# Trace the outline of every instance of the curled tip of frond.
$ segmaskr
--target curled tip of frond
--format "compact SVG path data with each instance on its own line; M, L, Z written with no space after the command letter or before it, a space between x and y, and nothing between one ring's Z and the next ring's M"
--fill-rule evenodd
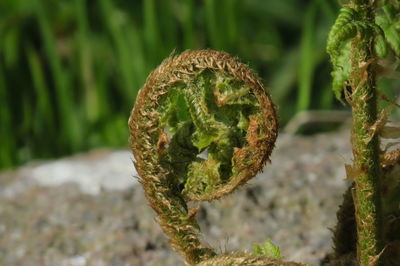
M229 154L220 168L234 168L234 172L228 179L225 175L223 182L216 182L215 187L205 187L202 192L194 191L188 187L185 191L185 198L192 200L211 200L231 192L238 186L243 184L261 170L271 154L277 135L277 121L275 109L265 87L262 84L258 76L246 65L224 52L209 50L200 50L198 51L186 51L179 55L172 55L161 63L149 76L144 86L140 91L129 121L129 125L131 132L131 146L136 158L141 178L145 179L148 177L144 169L149 162L144 160L142 153L147 152L153 153L154 158L162 158L161 153L165 151L164 147L171 145L171 140L165 137L164 128L172 126L169 124L161 126L159 121L162 115L159 105L165 103L163 96L168 94L172 89L181 86L190 87L189 91L179 88L179 92L188 91L188 98L186 103L192 116L197 115L200 122L194 121L195 127L201 127L195 123L204 123L210 128L209 132L202 129L201 133L214 134L220 139L215 138L207 144L216 146ZM239 108L248 109L249 105L258 105L257 113L253 113L242 119L246 125L245 145L239 146L235 144L235 129L231 129L232 125L224 124L214 117L223 115L223 108L229 109L236 104ZM227 82L219 88L213 83L212 93L220 109L218 114L209 109L208 103L194 102L210 92L201 92L196 96L197 91L206 89L200 88L194 80L207 71L215 73L218 78L223 77L221 83L225 82L223 78L234 80ZM229 82L235 85L240 83L241 88L236 91L224 90L223 86L230 86ZM198 167L209 168L214 166L197 163ZM217 143L223 142L224 137L228 138L224 146ZM193 165L185 165L184 167L192 169ZM163 171L172 172L164 167ZM216 153L215 157L224 157ZM233 118L236 119L246 111ZM171 148L168 152L174 152ZM244 101L251 101L253 99L253 103ZM160 161L153 163L160 164ZM247 93L245 88L249 88ZM231 97L228 93L233 93ZM185 137L193 137L189 135Z

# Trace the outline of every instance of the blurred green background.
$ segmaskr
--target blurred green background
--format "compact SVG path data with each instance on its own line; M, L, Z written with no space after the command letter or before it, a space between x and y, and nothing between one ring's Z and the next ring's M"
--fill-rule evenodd
M330 66L325 49L327 35L340 7L336 0L139 0L132 1L120 0L0 0L0 169L12 167L32 159L57 157L98 147L127 147L128 132L127 121L138 90L143 84L149 72L173 51L180 52L187 49L201 49L208 48L226 51L238 57L257 71L271 91L272 97L277 106L282 126L294 115L301 110L315 110L343 108L334 98L330 88Z

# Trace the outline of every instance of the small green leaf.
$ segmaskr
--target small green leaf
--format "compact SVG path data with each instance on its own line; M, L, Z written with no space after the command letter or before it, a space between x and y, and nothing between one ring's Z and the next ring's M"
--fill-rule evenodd
M338 66L340 67L334 67L333 71L331 73L333 79L332 84L332 89L336 97L339 101L343 102L342 93L343 92L345 88L351 72L351 63L349 59L351 54L350 47L350 43L347 43L342 49L340 56L337 58Z
M280 249L278 246L274 245L270 239L267 239L265 243L263 244L258 245L256 244L253 245L253 254L258 255L266 255L272 258L276 258L277 259L282 258L281 254Z
M194 146L198 148L199 150L200 151L209 146L216 138L216 136L208 134L202 131L198 131L194 132L192 141Z
M393 16L392 12L397 13L393 10L393 7L389 9L389 6L386 6L386 12L383 14L378 14L375 20L377 25L379 25L382 29L384 33L387 42L397 56L400 56L400 37L399 30L398 26L400 22L398 16Z
M375 50L377 55L382 58L386 57L388 53L388 51L386 43L384 36L380 35L377 35L375 38Z

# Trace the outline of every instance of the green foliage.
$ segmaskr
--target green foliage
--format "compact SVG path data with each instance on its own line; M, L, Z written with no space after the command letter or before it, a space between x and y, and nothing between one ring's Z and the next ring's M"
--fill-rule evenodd
M400 47L400 19L398 9L400 7L393 5L391 1L386 1L380 9L376 16L374 23L362 21L358 12L350 7L345 7L341 8L340 12L328 36L327 49L333 65L333 70L331 74L333 79L332 88L337 99L343 101L344 88L349 85L347 83L350 73L350 50L349 41L358 34L362 37L368 35L373 35L375 43L374 48L376 55L380 58L387 57L389 51L388 47L390 47L395 56L399 57Z
M376 36L375 41L377 43L375 47L379 47L377 53L384 56L386 52L385 44L383 41L383 37L384 33L380 27L374 23L369 22L360 20L359 15L357 11L349 7L343 7L340 11L340 13L331 30L328 37L327 50L331 57L332 63L337 67L338 58L341 54L342 44L349 40L353 38L358 34L361 36L373 35Z
M351 62L349 59L351 55L350 48L350 43L347 43L343 48L340 55L337 58L337 64L341 67L334 67L332 73L331 72L332 78L332 88L336 98L343 102L344 87L348 87L349 86L348 82L351 72Z
M376 18L376 22L382 29L384 33L387 42L397 57L400 57L400 10L399 6L392 5L389 3L382 7L382 10Z
M274 245L270 239L267 239L265 243L260 245L256 244L253 245L253 254L258 255L266 255L272 258L276 258L277 259L282 258L280 249L278 246Z
M287 106L279 111L283 124L298 110L322 108L331 108L330 94L322 91L321 87L328 88L328 62L323 49L326 33L335 16L337 9L336 0L287 0L283 1L265 0L240 1L236 0L206 1L182 0L158 1L120 1L102 0L96 2L84 0L61 1L39 0L16 0L12 1L0 1L0 68L4 77L0 84L1 105L0 120L1 132L0 139L7 139L7 145L0 146L0 168L10 167L34 158L47 158L103 146L122 147L126 145L127 134L124 121L138 90L144 82L149 71L174 50L181 51L188 49L208 48L221 49L240 56L260 73L265 83L271 88L276 104ZM297 106L293 95L299 95Z
M340 12L335 22L330 31L328 36L327 51L330 55L332 61L335 66L337 57L340 55L340 46L342 42L347 40L353 36L354 36L357 31L357 29L353 22L357 19L357 14L355 10L349 7L344 7L340 9Z

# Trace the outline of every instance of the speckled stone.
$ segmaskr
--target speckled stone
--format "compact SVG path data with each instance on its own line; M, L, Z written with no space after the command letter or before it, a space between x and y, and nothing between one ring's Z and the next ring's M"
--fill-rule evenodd
M131 154L127 151L112 151L102 150L54 161L30 164L17 170L0 174L0 265L139 265L154 266L183 265L181 258L170 249L168 242L155 221L154 213L147 204L142 189L135 178ZM350 162L349 130L306 137L283 135L279 136L273 156L263 172L235 193L215 202L202 204L197 216L203 233L203 240L218 251L252 250L252 244L259 244L268 239L280 247L285 259L317 265L331 249L331 234L329 230L336 224L335 214L346 186L344 163Z

